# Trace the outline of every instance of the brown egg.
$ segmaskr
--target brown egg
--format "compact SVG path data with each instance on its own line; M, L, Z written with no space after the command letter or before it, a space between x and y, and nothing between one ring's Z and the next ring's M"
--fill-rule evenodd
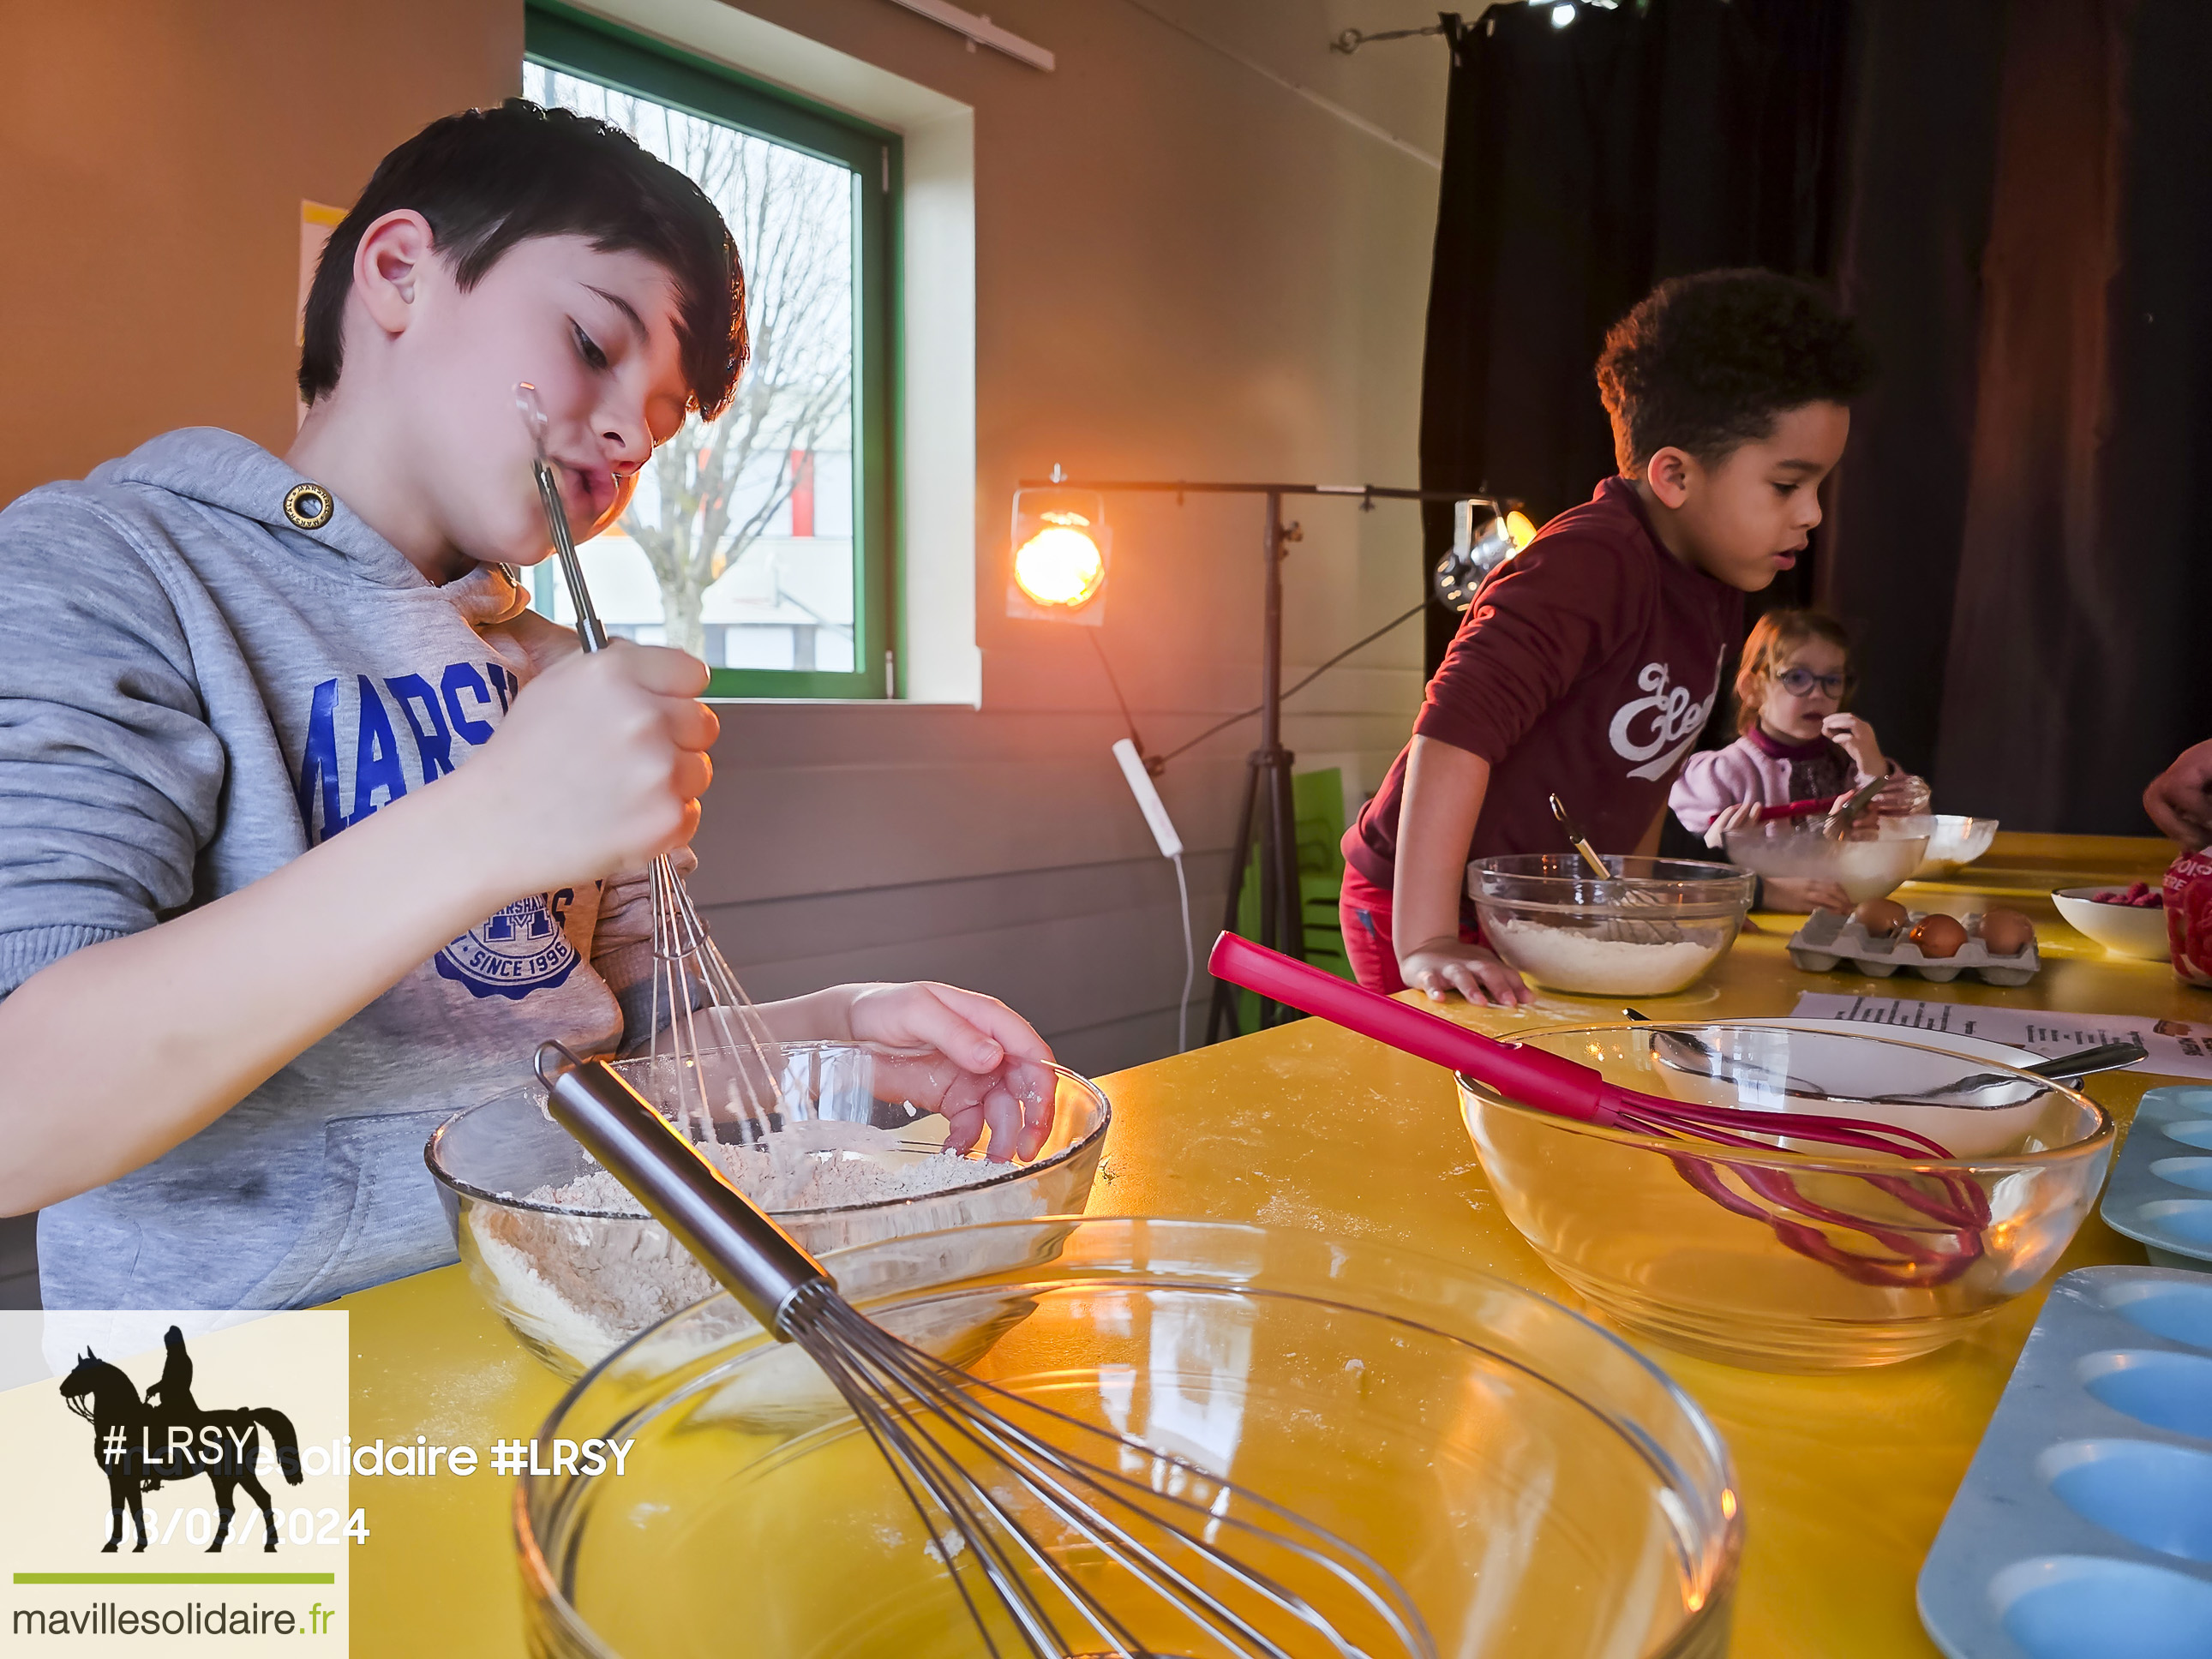
M1994 908L1986 911L1981 919L1980 935L1986 948L1994 956L2013 956L2023 951L2036 941L2031 920L2021 913L2007 908Z
M1924 956L1930 958L1948 958L1955 955L1967 940L1966 930L1961 923L1949 915L1938 914L1927 916L1912 929L1909 937Z
M1904 906L1892 900L1877 898L1863 902L1853 913L1853 918L1870 938L1891 938L1906 927L1910 921L1909 913Z

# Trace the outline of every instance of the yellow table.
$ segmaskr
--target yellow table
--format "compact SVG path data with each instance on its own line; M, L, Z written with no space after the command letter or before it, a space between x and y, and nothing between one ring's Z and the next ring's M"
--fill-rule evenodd
M1569 1302L1573 1299L1499 1214L1460 1122L1449 1078L1438 1070L1310 1020L1102 1079L1116 1112L1091 1212L1218 1218L1364 1236L1452 1258ZM1749 1522L1733 1651L1756 1658L1934 1656L1913 1608L1917 1571L2043 1301L2047 1285L2011 1304L1973 1337L1922 1359L1875 1371L1793 1377L1735 1370L1643 1344L1712 1414L1735 1455ZM2051 887L2154 878L2172 849L2147 840L2006 836L1963 878L1900 894L1915 908L1977 909L1996 896L2035 915L2047 964L2036 981L2018 989L1798 973L1782 946L1796 918L1764 917L1701 987L1648 1005L1655 1017L1781 1014L1803 989L1861 989L1942 1000L2182 1018L2212 1018L2212 994L2181 987L2164 965L2114 959L2061 923L2043 894ZM352 1493L373 1528L353 1567L355 1654L520 1654L520 1595L508 1524L514 1483L482 1470L470 1478L356 1479ZM449 1445L531 1437L563 1391L483 1305L456 1267L351 1296L355 1441L428 1436ZM2056 1270L2144 1260L2141 1248L2091 1218ZM2092 1080L2090 1092L2124 1120L2153 1079L2118 1073ZM1538 1022L1453 1004L1455 1015L1496 1031Z

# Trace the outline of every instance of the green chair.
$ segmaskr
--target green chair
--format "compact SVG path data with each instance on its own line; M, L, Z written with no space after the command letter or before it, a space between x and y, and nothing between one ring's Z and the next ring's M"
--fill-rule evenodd
M1355 978L1345 951L1338 908L1344 862L1340 847L1344 830L1340 769L1333 768L1292 775L1292 793L1305 959L1347 981ZM1256 843L1248 855L1238 903L1238 931L1247 937L1258 937L1261 913ZM1237 999L1237 1028L1246 1033L1258 1029L1258 998L1242 991Z

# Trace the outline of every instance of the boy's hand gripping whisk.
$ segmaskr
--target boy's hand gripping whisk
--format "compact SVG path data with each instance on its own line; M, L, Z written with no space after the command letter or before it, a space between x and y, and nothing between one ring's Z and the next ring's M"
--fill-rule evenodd
M653 976L647 1071L654 1091L677 1121L702 1143L714 1142L715 1107L738 1121L748 1139L762 1133L781 1109L781 1052L710 936L670 854L661 854L650 866ZM553 545L574 609L579 641L586 653L605 648L610 636L590 598L555 471L546 452L547 418L532 385L524 381L516 386L517 407L533 443L533 474Z

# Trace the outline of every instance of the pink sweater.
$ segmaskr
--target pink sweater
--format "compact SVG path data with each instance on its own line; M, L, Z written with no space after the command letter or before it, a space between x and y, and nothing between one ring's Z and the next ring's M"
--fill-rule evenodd
M1841 746L1825 738L1804 744L1788 744L1755 726L1750 733L1719 750L1696 751L1688 756L1669 793L1669 805L1686 829L1702 836L1716 816L1727 806L1750 801L1771 806L1843 795L1868 780ZM1887 763L1891 777L1903 776L1893 758Z

